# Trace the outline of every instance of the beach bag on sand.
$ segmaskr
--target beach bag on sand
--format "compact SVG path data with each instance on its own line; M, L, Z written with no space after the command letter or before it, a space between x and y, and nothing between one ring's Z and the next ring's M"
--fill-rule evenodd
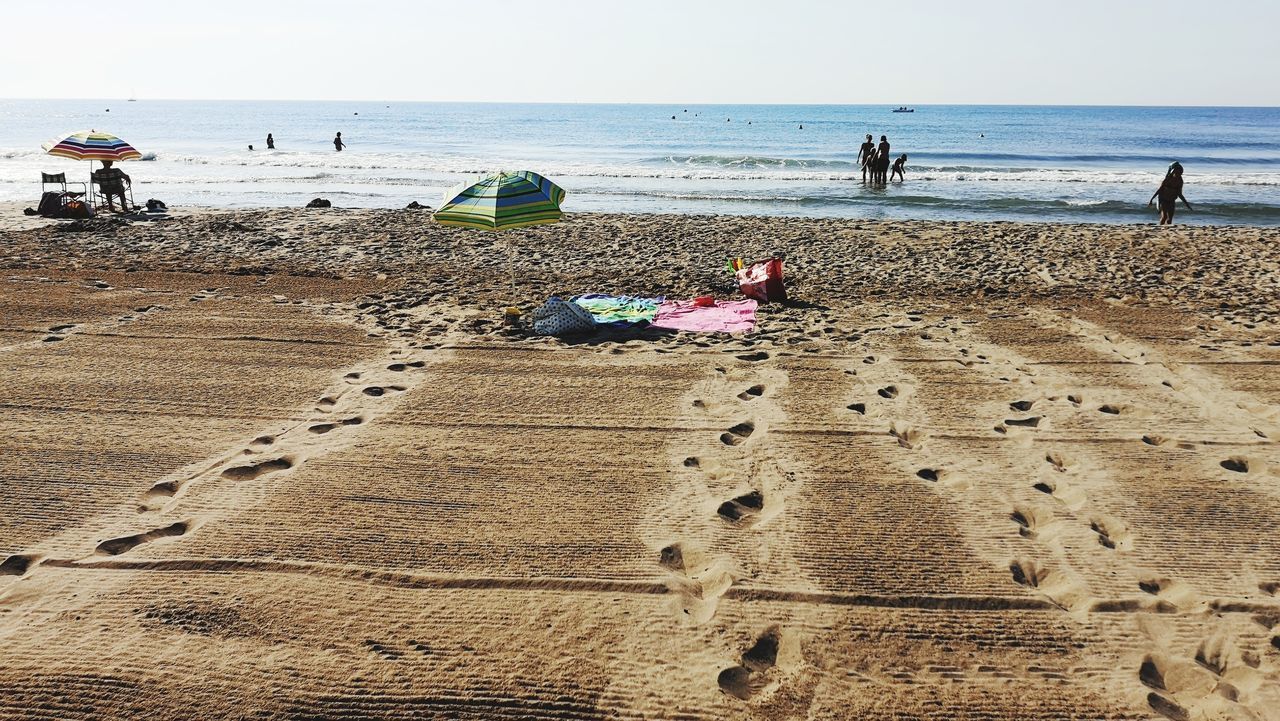
M55 218L60 216L62 204L62 193L54 191L47 191L43 193L37 208L37 213L44 217Z
M766 260L756 262L736 271L735 275L741 291L746 296L762 303L786 301L786 295L783 283L782 258L771 258Z
M534 333L542 335L564 336L591 332L595 330L595 320L589 312L575 303L565 301L553 296L542 306L532 313Z
M59 217L63 218L80 219L89 218L93 216L90 206L79 200L72 199L67 201L61 210Z

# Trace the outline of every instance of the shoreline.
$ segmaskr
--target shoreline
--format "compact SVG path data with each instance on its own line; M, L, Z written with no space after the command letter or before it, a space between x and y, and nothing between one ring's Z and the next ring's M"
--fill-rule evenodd
M191 211L157 223L0 226L0 435L8 440L0 468L11 512L0 520L0 717L53 708L70 721L119 716L235 718L677 718L689 721L906 716L932 718L1133 718L1224 709L1260 717L1280 705L1280 663L1273 641L1280 604L1280 538L1257 530L1280 525L1280 375L1280 230L573 214L559 224L497 234L437 226L424 210ZM502 324L503 307L580 292L736 297L726 259L784 252L790 303L760 306L755 331L744 335L601 331L583 338L532 337ZM1229 663L1234 699L1207 693L1214 669Z

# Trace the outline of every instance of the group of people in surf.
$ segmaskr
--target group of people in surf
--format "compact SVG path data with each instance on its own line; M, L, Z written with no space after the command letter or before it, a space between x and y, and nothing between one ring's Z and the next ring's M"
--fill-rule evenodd
M881 135L879 144L874 144L872 135L868 134L859 151L858 160L862 170L863 184L867 183L870 175L870 182L874 185L884 185L891 181L895 176L901 181L906 181L904 172L907 159L907 155L903 154L895 160L891 161L890 151L891 147L886 135Z

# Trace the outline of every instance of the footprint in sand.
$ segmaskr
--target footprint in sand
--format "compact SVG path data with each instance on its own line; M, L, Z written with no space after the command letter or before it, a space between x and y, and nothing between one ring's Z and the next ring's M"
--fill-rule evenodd
M769 353L764 351L758 351L756 352L736 355L735 358L748 362L761 362L767 360L771 357Z
M1060 480L1052 479L1045 479L1034 484L1033 488L1060 501L1070 509L1077 510L1086 502L1086 495L1081 491Z
M1226 459L1220 462L1220 466L1226 470L1238 473L1249 473L1250 469L1250 463L1248 458L1238 456Z
M763 692L769 683L768 672L778 665L780 652L785 641L782 629L778 626L772 626L759 636L755 643L741 655L739 664L722 670L717 678L718 686L724 693L744 701L749 700Z
M901 447L909 449L917 449L922 446L927 437L926 433L912 427L905 423L895 421L890 425L889 434L895 438Z
M765 391L765 386L761 384L757 384L747 389L736 396L741 400L746 401L750 401L763 395Z
M855 412L861 415L866 415L867 408L865 403L859 402L855 402L857 403L852 403L847 406L847 409Z
M764 507L765 498L763 493L758 490L753 490L747 493L724 502L717 508L717 514L725 520L735 524L751 524Z
M237 481L247 481L256 479L264 475L289 469L294 466L294 459L287 456L244 465L230 467L222 471L222 477Z
M180 488L180 483L175 480L171 481L163 481L155 484L144 493L144 499L148 500L173 497L177 493Z
M191 530L192 524L188 521L181 521L165 527L142 533L107 540L100 543L96 548L96 553L103 555L119 555L127 552L138 546L163 538L182 536Z
M750 422L743 422L732 427L720 436L721 443L731 446L737 446L745 442L753 433L755 429L755 425Z
M1033 416L1035 417L1005 419L1002 423L994 427L995 431L1002 434L1007 433L1009 428L1027 428L1031 429L1038 428L1041 423L1044 419L1044 416Z
M1151 654L1145 656L1139 667L1138 676L1140 683L1152 690L1147 697L1148 704L1152 710L1165 717L1174 721L1191 721L1191 712L1169 696L1175 694L1189 694L1202 697L1211 691L1213 684L1212 678L1207 674L1184 663L1178 664L1161 655Z
M354 416L335 422L328 422L311 425L307 428L308 432L315 434L325 434L342 426L351 426L363 424L364 420L364 416Z
M1077 465L1073 459L1059 451L1052 451L1045 455L1045 461L1051 465L1056 471L1065 472Z
M366 639L363 643L366 647L384 659L390 661L398 661L403 657L405 652L386 643L379 642L371 639Z
M670 572L669 587L678 600L682 617L695 623L704 623L715 615L719 599L727 592L734 582L734 576L727 561L720 557L713 558L699 550L680 543L674 543L661 549L658 564Z
M1015 505L1010 514L1010 518L1018 525L1018 532L1022 537L1034 540L1046 534L1056 522L1051 511L1024 505Z
M1031 559L1016 559L1010 562L1009 569L1014 582L1027 588L1038 591L1054 603L1064 608L1071 608L1079 605L1085 598L1083 591L1079 584L1055 569Z
M42 557L32 554L16 554L7 557L3 562L0 562L0 576L7 575L22 576L37 565Z
M1116 518L1101 516L1090 520L1090 528L1097 534L1100 545L1113 550L1130 550L1132 546L1132 539L1126 524Z

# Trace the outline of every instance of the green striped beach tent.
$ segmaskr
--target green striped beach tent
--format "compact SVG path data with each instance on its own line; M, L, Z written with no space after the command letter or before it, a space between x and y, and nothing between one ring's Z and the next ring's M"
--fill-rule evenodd
M539 174L528 171L494 173L474 182L463 183L447 192L443 204L432 216L441 224L489 230L501 230L557 222L563 217L559 206L566 194L564 190Z

